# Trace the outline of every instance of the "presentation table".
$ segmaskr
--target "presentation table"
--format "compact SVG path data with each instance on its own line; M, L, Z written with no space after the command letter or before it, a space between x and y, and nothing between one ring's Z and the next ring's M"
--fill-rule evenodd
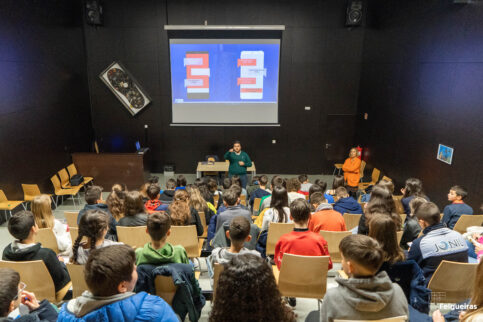
M197 168L196 170L197 178L200 178L202 172L228 172L229 167L229 163L230 162L227 161L223 162L216 162L209 164L206 162L198 162ZM255 163L252 160L252 166L247 168L247 171L251 171L252 173L252 177L257 174L256 173Z

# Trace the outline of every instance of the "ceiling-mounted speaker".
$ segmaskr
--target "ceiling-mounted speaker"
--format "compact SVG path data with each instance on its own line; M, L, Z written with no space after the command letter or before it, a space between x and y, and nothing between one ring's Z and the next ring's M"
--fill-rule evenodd
M94 25L102 25L103 23L103 9L102 4L100 0L86 0L85 3L85 8L86 18L87 24Z
M358 0L349 0L348 2L346 16L346 26L351 27L361 26L362 25L363 13L363 2Z

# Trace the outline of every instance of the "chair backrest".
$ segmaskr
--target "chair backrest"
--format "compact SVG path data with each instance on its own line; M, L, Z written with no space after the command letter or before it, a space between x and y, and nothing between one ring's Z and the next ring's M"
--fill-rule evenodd
M344 213L343 217L346 227L347 230L350 230L358 226L362 214L356 214Z
M214 267L213 284L213 296L212 303L214 303L216 291L217 286L218 282L221 272L223 272L224 268L223 264L215 263Z
M372 181L373 183L377 183L379 179L380 175L380 170L376 168L374 168L372 174Z
M24 192L24 200L27 201L31 201L37 196L41 195L41 194L40 190L37 184L21 184L23 192Z
M72 178L76 173L77 175L77 170L73 162L72 164L70 164L67 168L68 174L69 172L69 177Z
M48 248L52 250L57 254L60 252L58 248L57 240L54 233L52 229L48 228L42 228L37 231L37 234L35 238L37 243L38 242L42 244L40 245L44 248Z
M398 196L394 196L393 194L393 199L395 203L396 212L399 214L405 214L405 211L401 201L402 197L402 195Z
M367 163L363 160L361 161L360 170L360 178L362 179L364 176L364 171L366 164Z
M75 241L77 238L79 234L78 227L70 227L70 236L71 234L72 245L74 245Z
M245 206L247 205L246 200L246 195L241 195L240 198L240 203Z
M261 198L256 198L254 199L253 208L253 213L258 213L260 209Z
M382 180L388 181L392 182L392 179L386 176L383 176Z
M404 213L400 213L401 221L402 225L404 225L407 215Z
M403 234L403 232L405 231L401 230L396 232L397 236L397 244L399 245L401 241Z
M157 275L154 282L155 285L156 295L160 297L166 301L171 307L172 303L172 302L177 290L177 286L175 286L173 280L171 276L167 276Z
M275 246L278 241L282 235L289 233L294 230L294 224L292 223L279 223L271 222L268 229L266 248L266 255L274 255L275 251Z
M34 261L24 261L20 262L4 261L0 261L0 268L10 268L16 271L20 274L20 280L26 284L28 288L28 291L35 293L36 297L39 301L46 299L53 303L56 303L56 297L54 284L51 276L47 268L42 260L38 260Z
M462 234L466 232L467 228L471 226L482 226L483 222L483 215L462 215L458 220L455 225L453 229L454 230Z
M66 218L67 224L70 228L74 227L78 227L77 221L78 213L80 212L76 211L64 211L64 217Z
M443 260L436 270L428 284L428 288L431 290L431 302L436 303L458 303L471 297L471 294L474 286L477 266L477 264L454 262Z
M328 267L329 261L329 256L304 256L289 254L284 254L278 280L278 287L282 295L290 297L311 298L322 299L326 292Z
M117 229L118 241L133 247L137 247L138 248L142 247L147 243L151 241L150 235L146 232L148 226L139 226L131 227L121 226L117 226L116 229Z
M403 322L408 321L408 317L406 316L399 316L397 317L393 317L384 319L376 320L343 320L335 319L334 322Z
M84 265L76 265L78 264L67 263L66 265L71 279L73 291L73 297L75 298L81 295L84 291L88 290L87 284L86 284L84 276Z
M59 179L57 175L55 175L57 174L53 175L50 179L54 187L55 193L59 192L58 191L62 189L60 180Z
M204 212L203 211L199 211L201 212L198 212L202 226L203 226L203 233L201 237L207 237L207 230L206 217Z
M0 189L0 202L8 202L8 200L4 192L2 192L4 191Z
M214 205L216 209L220 198L220 196L221 195L217 194L213 196L214 202L215 204Z
M327 242L328 244L328 248L330 256L332 260L332 262L341 262L341 257L339 249L339 244L342 239L347 236L351 235L353 233L350 231L344 231L340 232L326 231L321 230L319 233Z
M200 255L196 226L194 225L187 226L171 226L171 233L166 240L173 245L180 245L184 247L188 255L188 257L193 258L199 257Z
M58 171L58 173L60 178L61 184L61 185L65 185L65 184L69 183L69 176L66 169L64 168Z

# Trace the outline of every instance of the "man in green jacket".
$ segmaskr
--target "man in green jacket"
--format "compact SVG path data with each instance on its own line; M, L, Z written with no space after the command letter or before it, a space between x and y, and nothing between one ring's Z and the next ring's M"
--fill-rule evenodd
M242 188L246 188L247 182L247 177L246 173L247 173L246 169L252 166L252 162L250 158L247 153L241 150L241 144L239 141L235 141L232 148L227 152L225 153L224 158L230 162L229 171L229 176L230 178L235 175L239 175L242 186Z

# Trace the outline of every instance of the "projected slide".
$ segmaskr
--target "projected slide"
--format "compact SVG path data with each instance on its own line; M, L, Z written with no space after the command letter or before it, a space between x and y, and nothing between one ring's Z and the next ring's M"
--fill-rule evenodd
M271 123L278 123L278 95L280 40L276 39L170 39L170 46L173 122L174 123L212 123L216 124Z

